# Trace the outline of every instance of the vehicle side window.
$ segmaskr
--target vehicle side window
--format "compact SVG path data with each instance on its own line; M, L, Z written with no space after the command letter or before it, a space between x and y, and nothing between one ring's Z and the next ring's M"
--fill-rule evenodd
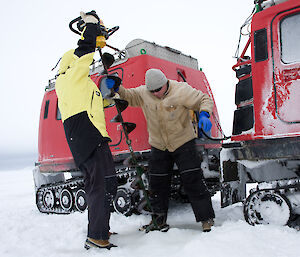
M56 115L56 120L61 120L61 114L58 106L58 102L57 101Z
M48 117L48 113L50 100L47 100L45 104L44 115L44 119L47 119Z
M266 29L262 29L254 32L254 44L255 58L255 62L258 62L263 61L268 59L267 42L267 31Z
M298 13L287 17L283 19L282 20L280 24L280 30L281 52L281 59L284 63L289 64L291 63L300 62L300 44L299 46L300 38L300 13Z

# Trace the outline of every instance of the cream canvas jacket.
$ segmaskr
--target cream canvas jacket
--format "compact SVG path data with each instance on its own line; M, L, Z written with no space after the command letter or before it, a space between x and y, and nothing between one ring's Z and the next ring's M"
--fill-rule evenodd
M211 114L213 107L213 100L206 94L193 88L185 82L178 82L173 80L169 80L169 88L165 95L162 99L158 99L148 91L145 85L140 86L136 88L126 89L121 86L118 92L121 98L128 101L130 106L137 107L141 107L147 122L147 127L149 135L149 144L154 147L160 150L167 150L172 152L185 143L197 137L190 117L189 110L200 111L198 112L205 111Z

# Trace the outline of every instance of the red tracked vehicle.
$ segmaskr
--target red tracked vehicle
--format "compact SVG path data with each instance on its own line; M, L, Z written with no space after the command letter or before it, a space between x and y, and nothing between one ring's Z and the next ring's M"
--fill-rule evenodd
M67 143L57 103L57 97L55 91L55 79L51 79L46 89L41 109L39 132L39 156L34 173L34 177L36 189L36 201L39 211L47 213L59 213L66 214L75 211L84 211L86 207L85 194L83 187L84 183L80 170L76 167ZM180 81L186 81L192 86L203 91L213 97L210 87L203 72L199 70L197 60L169 47L164 47L139 39L130 42L123 51L116 51L114 64L107 70L110 75L118 75L122 80L122 85L127 88L136 87L144 83L145 72L150 68L160 68L168 78ZM136 172L135 168L129 167L123 163L130 155L121 125L112 119L118 114L115 105L105 109L107 129L112 140L111 148L116 166L119 184L117 195L114 201L114 208L118 212L128 215L134 212L140 212L139 204L143 199L140 191L129 186L135 178ZM140 108L129 107L121 113L125 122L136 123L136 128L130 133L131 145L139 162L147 167L150 149L145 119ZM221 144L217 141L213 141L203 137L198 139L198 149L203 158L202 166L207 182L212 193L219 187L219 155ZM180 179L177 175L173 177L171 198L179 200L187 200L180 184ZM91 66L90 75L93 81L99 86L104 69L102 62L97 61ZM211 136L220 138L222 134L216 107L214 107L212 118L213 126L211 130ZM147 185L147 178L145 174L144 179ZM195 130L197 124L195 120Z
M257 0L254 12L244 25L252 25L248 41L234 68L238 81L236 86L235 103L237 107L234 113L233 134L230 142L223 143L220 157L221 175L221 199L222 207L238 202L244 202L244 215L249 224L283 224L295 225L295 217L300 214L300 119L298 108L300 101L299 81L300 77L300 4L298 0L283 0L267 1ZM41 110L39 140L39 159L34 170L37 193L37 205L40 211L54 213L69 213L75 211L84 211L86 207L84 190L80 171L76 168L66 142L57 105L54 78L47 87ZM126 46L125 51L117 51L118 58L109 70L110 73L116 73L122 78L124 87L135 87L143 84L145 71L149 68L161 68L170 79L185 80L194 87L198 88L212 96L209 86L203 73L198 70L197 62L194 58L184 55L176 50L140 40L134 40ZM137 210L141 196L140 192L131 188L130 183L134 179L136 171L123 164L129 153L126 143L122 134L120 124L109 122L116 114L115 107L110 107L106 112L108 131L113 140L111 148L114 156L119 178L119 191L114 203L115 209L125 215ZM133 147L140 162L147 166L149 150L145 120L139 108L129 108L123 112L125 121L137 123L137 127L130 135ZM212 192L218 184L219 158L220 145L204 138L198 138L199 151L203 157L202 167L207 181L211 183ZM176 199L184 199L178 176L173 177L172 197ZM221 134L216 107L212 116L213 126L211 136L220 138ZM91 69L91 77L97 84L103 69L97 62ZM250 191L250 195L246 198L246 183L258 183L257 188Z
M258 0L253 14L244 25L251 25L251 32L244 50L238 58L237 64L233 68L239 81L236 86L235 103L237 107L234 113L233 134L230 142L223 144L221 153L222 187L221 191L222 199L222 207L245 200L244 205L244 216L249 224L291 224L296 216L300 214L300 114L299 110L300 98L300 0L279 1L264 1ZM250 195L246 198L246 184L252 182L258 183L257 188L250 191ZM248 50L250 55L246 56Z

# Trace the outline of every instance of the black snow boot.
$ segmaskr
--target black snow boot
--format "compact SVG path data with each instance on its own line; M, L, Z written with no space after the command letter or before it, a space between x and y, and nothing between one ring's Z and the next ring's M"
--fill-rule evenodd
M166 232L168 231L170 227L166 222L167 218L167 214L153 214L152 217L152 219L150 223L146 225L144 225L138 230L142 231L146 231L144 232L147 233L151 231L157 231Z

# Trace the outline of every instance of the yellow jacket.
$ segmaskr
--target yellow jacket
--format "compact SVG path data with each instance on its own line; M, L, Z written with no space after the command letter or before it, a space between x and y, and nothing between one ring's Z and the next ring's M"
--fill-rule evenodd
M82 56L80 58L74 55L74 50L70 50L63 55L60 65L59 74L60 74L56 81L55 87L58 98L58 103L63 122L72 116L81 112L86 111L90 120L97 129L99 130L103 137L108 137L105 120L103 102L102 96L100 91L94 82L89 77L89 66L92 62L94 53L90 53Z
M101 142L110 140L106 128L104 112L103 99L100 91L94 82L89 78L89 67L93 60L94 52L85 54L79 57L74 54L74 50L70 50L64 54L61 60L59 72L59 75L56 81L55 87L58 98L58 104L61 114L67 141L77 166L84 162Z

